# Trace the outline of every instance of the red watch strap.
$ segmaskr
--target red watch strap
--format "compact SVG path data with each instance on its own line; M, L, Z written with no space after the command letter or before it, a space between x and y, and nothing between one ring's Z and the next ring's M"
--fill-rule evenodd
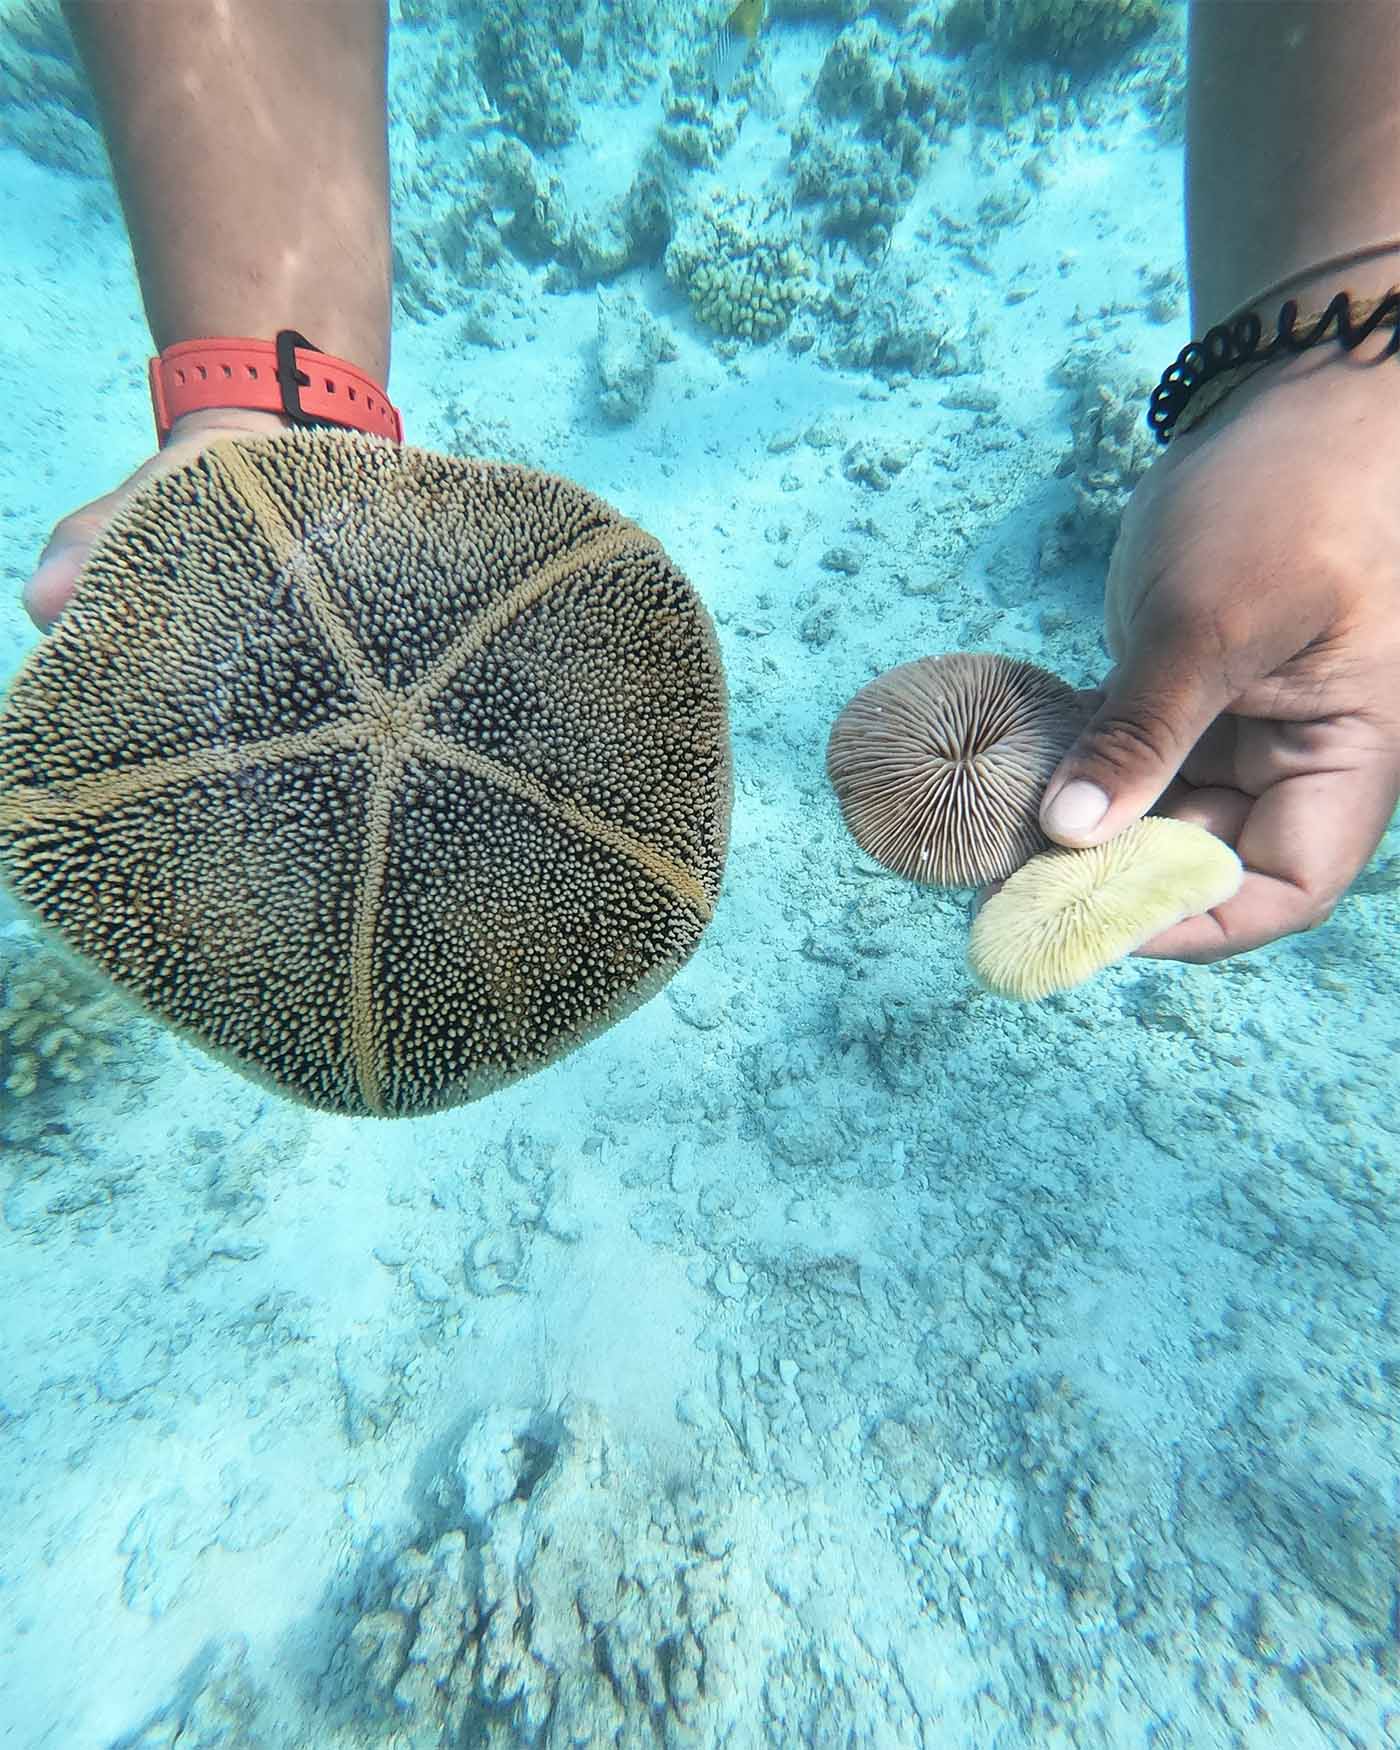
M207 338L181 342L166 348L149 362L149 377L158 441L163 445L175 420L189 411L235 407L282 413L297 423L328 423L403 441L402 418L380 386L351 363L319 351L295 331L283 330L274 342L248 338Z

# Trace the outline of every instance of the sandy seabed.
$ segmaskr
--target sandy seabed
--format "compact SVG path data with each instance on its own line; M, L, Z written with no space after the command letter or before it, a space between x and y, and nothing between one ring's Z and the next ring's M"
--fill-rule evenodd
M737 794L726 893L699 952L660 997L575 1057L472 1108L395 1125L310 1114L240 1080L144 1021L92 1022L84 1079L0 1097L0 1735L15 1748L586 1745L1364 1747L1400 1741L1396 1613L1400 1255L1391 1223L1400 1135L1391 1063L1400 1033L1395 836L1324 928L1212 969L1130 961L1070 995L1018 1009L979 992L965 969L966 899L897 882L854 850L822 775L826 725L865 679L909 656L970 647L1027 656L1086 686L1103 674L1098 615L1112 517L1141 455L1119 416L1182 343L1178 20L1103 73L1028 97L1025 72L967 91L979 66L880 16L848 47L950 89L878 262L820 236L830 208L793 205L792 132L806 121L849 143L862 122L813 105L842 26L834 17L774 22L750 93L718 114L738 134L712 166L670 160L683 237L727 201L810 251L804 298L769 341L724 340L661 260L636 261L600 291L556 237L629 188L666 118L659 94L687 45L664 13L573 73L577 133L527 155L553 202L553 259L529 259L493 132L456 22L423 5L394 19L394 146L401 289L392 388L417 443L518 458L577 478L658 535L715 615L731 690ZM54 519L117 482L149 452L145 329L114 197L70 117L65 162L38 162L50 92L8 102L0 169L0 351L12 422L0 470L0 675L32 642L16 590ZM947 340L902 369L869 338L901 285L919 287ZM0 925L0 993L44 972L44 947L9 914ZM494 255L451 243L461 211L503 240Z

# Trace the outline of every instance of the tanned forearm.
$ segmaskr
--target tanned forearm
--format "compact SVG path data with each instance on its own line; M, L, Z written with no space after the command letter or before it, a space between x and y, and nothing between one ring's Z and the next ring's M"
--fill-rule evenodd
M279 328L296 328L320 349L353 361L381 383L387 382L391 294L385 87L387 23L385 0L62 0L98 103L155 345L220 334L271 339Z
M1312 264L1387 237L1400 239L1400 0L1191 0L1189 31L1187 213L1193 333L1200 333L1275 282ZM1292 285L1259 314L1270 327L1283 296L1297 296L1303 311L1339 288L1365 299L1400 281L1399 252L1344 270L1332 270Z

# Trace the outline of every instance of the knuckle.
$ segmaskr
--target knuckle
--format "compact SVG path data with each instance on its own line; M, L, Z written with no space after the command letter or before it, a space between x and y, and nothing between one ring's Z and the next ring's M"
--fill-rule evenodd
M73 514L63 517L53 525L40 551L39 557L40 563L62 548L73 544L77 537L75 532Z
M95 506L85 506L80 509L70 512L54 524L44 549L45 556L63 548L90 543L103 526L104 519Z
M1117 716L1104 719L1094 726L1092 736L1093 756L1114 772L1138 770L1147 760L1157 764L1166 763L1175 746L1175 735L1169 717L1149 704L1140 701L1132 717Z

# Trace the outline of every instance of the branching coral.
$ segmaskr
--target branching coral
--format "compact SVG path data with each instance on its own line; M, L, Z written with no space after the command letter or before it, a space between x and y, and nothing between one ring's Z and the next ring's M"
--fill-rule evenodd
M877 274L840 271L834 275L825 310L842 329L841 339L831 350L831 362L869 370L882 377L953 375L979 367L977 337L956 320L943 290L893 256Z
M259 1734L256 1721L264 1694L249 1672L247 1641L240 1635L229 1635L207 1644L179 1685L176 1696L136 1733L119 1740L125 1750L212 1750L217 1746L238 1744L245 1750L255 1750L266 1741Z
M522 0L503 0L498 4L484 9L476 40L477 66L484 88L521 137L537 147L558 146L571 138L577 130L578 116L571 93L571 63L576 65L583 45L578 8L558 3L542 8Z
M1003 0L1001 11L1003 39L1014 52L1067 61L1105 61L1158 24L1162 15L1162 0Z
M812 94L819 108L829 118L856 118L865 137L878 142L907 169L916 169L923 146L961 111L962 102L894 45L893 38L869 19L840 32L824 60Z
M1071 477L1074 505L1047 525L1041 536L1040 568L1050 574L1079 559L1106 559L1115 541L1123 509L1132 490L1154 457L1154 446L1141 415L1148 386L1143 382L1106 383L1101 376L1108 364L1089 351L1067 354L1056 375L1076 390L1071 413L1072 443L1057 472Z
M73 964L30 938L10 936L0 942L0 1090L13 1097L23 1097L47 1088L84 1081L111 1058L116 1048L116 1037L132 1018L132 1011L117 995L98 985Z
M485 172L485 187L496 206L510 211L510 216L499 227L505 243L517 257L533 264L555 259L569 250L571 227L561 180L546 169L529 149L516 140L503 140L496 149Z
M928 146L966 107L899 50L874 21L866 20L841 32L822 64L812 95L817 117L803 121L793 130L791 160L798 201L821 204L823 233L850 242L866 259L877 259L887 249L894 224L913 196L917 179L926 166ZM833 135L833 124L854 123L846 138Z
M879 148L857 142L834 143L804 123L793 130L792 143L796 200L821 205L820 229L826 236L850 243L865 260L878 260L889 247L894 226L916 190L913 177L898 170Z
M811 263L796 242L780 231L776 212L759 217L750 202L729 199L692 215L675 236L666 253L666 272L672 284L686 293L697 320L724 336L765 341L784 329L807 294Z
M1163 0L954 0L941 21L949 44L955 51L966 51L989 39L1011 54L1024 57L1043 57L1072 64L1089 65L1105 63L1159 23L1163 15Z
M725 101L716 101L710 79L705 43L697 41L688 56L671 64L663 92L663 120L658 130L659 142L685 164L692 167L713 166L737 140L742 112L737 106L751 89L752 75L746 65L740 72Z
M342 1702L383 1713L413 1745L470 1742L486 1747L580 1744L718 1743L732 1711L739 1624L726 1598L728 1538L680 1500L662 1498L638 1472L597 1413L577 1404L555 1418L508 1410L489 1410L470 1430L440 1495L450 1526L424 1548L408 1547L393 1560L388 1597L359 1617L336 1659L331 1680Z

